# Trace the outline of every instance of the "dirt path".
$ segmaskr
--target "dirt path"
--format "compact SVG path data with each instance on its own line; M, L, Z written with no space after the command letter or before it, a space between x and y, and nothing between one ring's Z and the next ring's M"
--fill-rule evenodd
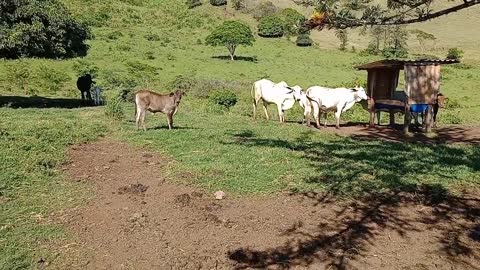
M229 197L218 201L210 195L189 187L166 183L162 171L168 160L117 142L103 141L97 143L75 146L70 151L70 162L64 168L73 181L86 181L96 187L96 196L88 205L72 214L65 225L76 237L75 245L63 250L52 266L67 269L250 269L255 267L267 269L480 269L480 198L432 198L427 189L416 196L405 194L374 195L361 201L339 203L325 195L316 194L278 195L274 197L236 198Z

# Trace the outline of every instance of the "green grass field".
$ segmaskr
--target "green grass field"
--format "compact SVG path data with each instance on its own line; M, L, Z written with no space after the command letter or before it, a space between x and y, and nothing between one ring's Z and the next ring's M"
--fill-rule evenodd
M30 94L51 97L77 97L75 65L79 63L97 66L97 83L106 89L108 97L116 92L127 79L134 80L135 88L148 87L160 92L170 91L171 82L179 75L195 78L199 84L185 98L175 119L176 130L167 131L165 116L148 116L146 122L149 129L146 133L134 131L132 103L122 104L126 117L118 122L106 117L103 108L68 109L64 108L38 109L34 108L14 109L8 102L0 111L0 269L32 269L39 258L52 256L47 244L69 236L48 219L53 213L82 204L90 193L87 185L67 182L60 169L69 145L95 140L98 136L108 135L168 156L174 160L166 172L171 179L199 186L209 191L220 189L239 195L275 193L281 191L328 190L339 196L354 197L373 191L401 190L412 191L422 184L435 186L444 191L480 184L480 147L476 146L401 144L378 141L359 141L322 132L315 132L297 123L302 118L299 105L287 113L288 124L280 125L277 121L251 120L250 88L254 80L266 77L276 81L285 80L291 85L298 84L305 88L312 85L339 86L366 81L365 72L355 70L353 66L377 59L335 49L337 43L330 34L322 32L316 39L319 45L302 49L287 39L264 39L257 36L255 46L238 48L238 55L255 61L229 61L217 58L227 55L226 49L207 47L203 43L210 30L231 15L224 16L222 8L213 8L208 4L189 10L175 0L86 1L64 0L76 16L104 25L92 27L96 38L90 41L91 48L87 57L60 61L37 59L14 61L0 60L0 95L23 96ZM480 100L475 93L480 87L480 65L472 43L480 39L466 30L466 39L457 38L464 32L455 32L452 26L458 26L462 21L457 13L438 38L448 46L466 48L465 64L442 68L442 90L450 99L450 106L441 113L441 123L479 126L480 122ZM228 112L213 111L204 97L213 89L231 89L239 96L239 103ZM24 89L7 77L9 68L26 65L28 83ZM357 106L345 115L345 120L367 122L368 114ZM44 78L45 71L63 73L65 78L55 89ZM255 23L249 14L235 14L236 18ZM178 177L183 170L192 174L191 180ZM424 26L435 28L440 32L443 28L433 22ZM469 12L465 23L476 18L477 14Z

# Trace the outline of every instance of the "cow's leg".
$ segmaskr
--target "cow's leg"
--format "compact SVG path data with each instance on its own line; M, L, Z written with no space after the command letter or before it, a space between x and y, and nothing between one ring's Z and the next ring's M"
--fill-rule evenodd
M336 129L339 129L340 127L340 120L341 110L337 110L335 113L336 123Z
M305 121L307 126L310 127L310 118L311 110L311 106L307 105L305 108L304 113L304 121Z
M261 99L254 98L253 103L253 118L256 119L257 112L257 108L259 104L260 100Z
M317 128L320 129L320 112L318 104L314 103L312 104L313 108L313 114L316 125Z
M167 120L169 129L171 130L173 127L173 117L172 113L168 113L167 116Z
M140 115L143 130L146 131L145 121L146 111L147 110L143 110L141 113L141 117Z
M267 120L269 120L269 117L267 107L267 103L265 102L263 102L263 106L265 115Z
M142 111L140 107L138 106L137 105L136 118L136 130L139 130L139 125L141 118Z
M86 94L87 95L87 99L90 101L92 101L91 92L91 90L90 87Z
M281 107L281 103L279 106L277 103L278 112L279 116L279 120L281 123L284 122L284 113Z

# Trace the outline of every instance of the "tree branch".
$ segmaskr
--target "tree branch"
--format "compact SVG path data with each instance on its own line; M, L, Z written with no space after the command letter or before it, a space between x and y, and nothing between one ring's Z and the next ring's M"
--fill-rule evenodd
M312 28L319 26L321 27L325 25L328 27L338 28L340 29L351 28L369 25L371 26L376 25L401 25L410 24L427 21L436 18L474 6L480 4L480 0L463 0L463 3L452 7L448 8L432 13L421 14L412 18L405 19L405 15L410 11L418 7L418 6L411 8L406 12L401 12L398 14L389 17L379 18L372 20L349 18L343 18L334 16L329 18L325 21L320 24L315 25L315 21L310 20L306 23ZM421 1L424 3L428 3L428 1ZM398 1L400 3L404 1Z

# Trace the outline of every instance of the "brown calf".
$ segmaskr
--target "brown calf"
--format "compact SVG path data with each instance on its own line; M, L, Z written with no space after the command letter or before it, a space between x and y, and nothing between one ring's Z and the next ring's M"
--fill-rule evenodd
M136 125L137 131L139 128L140 120L144 131L146 131L145 122L144 124L145 115L147 110L153 113L161 112L167 115L169 129L173 129L173 116L177 112L180 101L182 97L185 93L181 91L172 92L168 94L160 94L147 90L140 90L135 93L136 120Z

